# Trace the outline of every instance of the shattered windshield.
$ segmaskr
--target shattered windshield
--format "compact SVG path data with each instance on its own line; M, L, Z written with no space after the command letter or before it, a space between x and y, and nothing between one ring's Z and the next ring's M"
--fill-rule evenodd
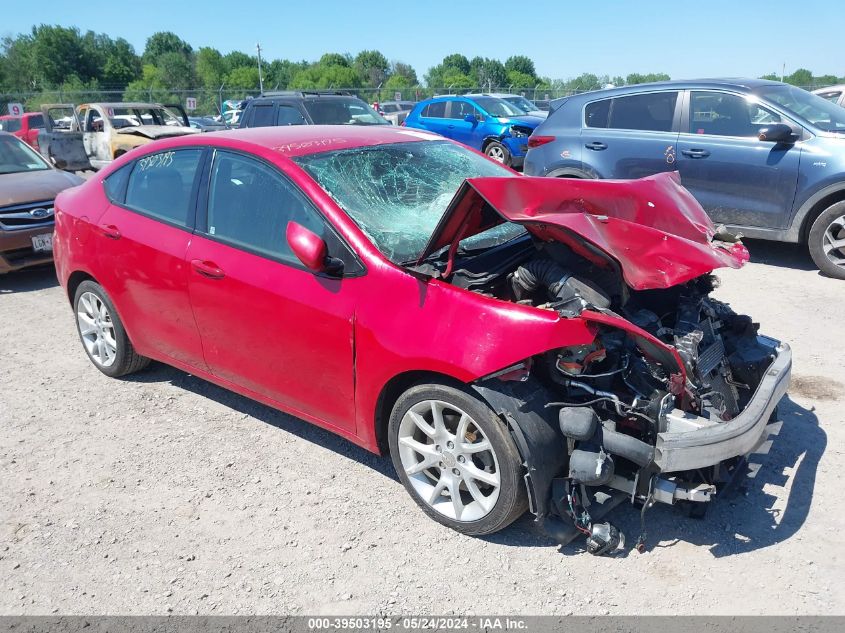
M490 115L496 117L503 117L520 116L526 114L523 110L503 99L490 97L475 98L476 103L486 112Z
M462 182L467 178L513 176L509 170L459 145L446 141L425 141L365 147L301 156L293 158L350 216L383 254L394 263L409 263L418 258ZM461 247L468 250L490 246L512 239L525 231L520 225L506 223L461 241Z

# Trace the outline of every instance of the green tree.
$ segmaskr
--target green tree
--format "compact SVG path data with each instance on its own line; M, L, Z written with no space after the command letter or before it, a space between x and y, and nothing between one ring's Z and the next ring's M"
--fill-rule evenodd
M158 68L151 64L144 64L141 78L129 83L124 92L123 97L125 101L141 101L172 102L179 101L179 97L173 93L165 83Z
M644 74L636 73L632 73L626 76L626 85L630 85L670 80L670 76L665 73L648 73Z
M38 83L38 75L35 69L32 37L25 35L20 35L14 38L5 36L2 41L2 55L0 59L0 65L3 69L3 89L9 91L25 91L34 89Z
M167 53L176 53L181 55L186 58L190 58L193 52L192 47L173 32L157 32L147 39L143 56L143 61L145 64L152 63L156 63L161 56Z
M110 42L105 50L105 58L100 75L102 82L105 86L123 89L131 81L141 76L141 65L140 60L131 44L122 37Z
M96 62L88 55L78 29L58 26L42 25L32 29L32 62L37 70L38 78L42 84L48 87L57 86L74 75L85 82L96 76Z
M468 60L463 54L449 54L443 59L442 64L444 68L449 68L458 70L461 74L468 75L470 72L470 65Z
M813 85L813 76L812 72L806 69L800 68L784 78L784 82L796 86L808 87Z
M316 64L323 66L336 66L349 67L352 65L349 55L344 55L337 53L324 53Z
M535 76L514 70L507 72L506 81L511 90L519 90L532 89L536 86L538 82Z
M413 67L405 63L396 61L392 63L390 77L400 76L405 78L410 86L415 86L419 84L416 72Z
M224 82L225 66L222 55L217 49L210 47L202 47L197 52L195 56L195 72L197 77L203 86L207 88L218 88Z
M257 66L242 66L231 70L225 77L226 87L235 90L257 90L259 87L259 79Z
M507 78L507 72L504 66L500 61L492 59L479 57L475 57L470 62L470 76L476 85L484 88L488 87L492 89L504 85Z
M372 87L376 87L382 84L389 77L390 66L385 56L380 52L376 50L363 50L354 59L353 66L366 84Z
M307 69L309 65L307 62L294 62L287 60L273 60L267 67L265 73L265 85L270 86L274 89L285 89L289 87L294 76L297 72Z
M293 89L306 89L347 88L356 88L362 85L361 79L357 72L349 66L335 65L324 65L318 63L296 73L291 80L289 87Z
M255 66L257 69L257 57L248 55L240 51L233 51L223 56L223 61L226 72L228 72L236 68L248 66Z
M505 62L504 66L506 71L509 73L514 71L532 77L536 77L536 73L534 63L531 59L523 55L516 55L508 58Z
M163 83L169 88L175 90L183 90L193 88L196 84L196 80L192 60L176 52L167 52L158 57L156 65Z

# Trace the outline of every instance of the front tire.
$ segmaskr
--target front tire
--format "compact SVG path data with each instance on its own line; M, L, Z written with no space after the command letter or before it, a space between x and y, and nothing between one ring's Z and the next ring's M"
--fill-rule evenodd
M508 149L502 144L492 140L485 148L484 153L490 158L507 166L510 166L511 162L511 155Z
M111 377L118 377L139 371L150 363L150 359L137 354L128 337L111 299L100 285L93 281L87 280L81 283L76 291L73 304L77 323L77 328L84 350L93 364L104 374Z
M468 391L439 384L420 384L409 389L397 400L390 417L388 435L391 457L397 474L410 495L429 517L459 532L469 535L486 535L501 530L521 516L527 508L527 495L522 479L522 467L519 453L503 422L488 406Z
M845 200L832 205L822 212L812 225L808 238L808 246L811 257L823 274L838 279L845 279Z

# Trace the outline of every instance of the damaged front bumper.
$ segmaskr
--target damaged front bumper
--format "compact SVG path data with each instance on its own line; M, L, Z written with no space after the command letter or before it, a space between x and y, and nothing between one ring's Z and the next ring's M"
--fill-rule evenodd
M792 360L791 350L787 344L760 336L757 342L771 348L774 359L744 410L728 422L716 422L675 409L663 412L662 418L667 430L658 434L655 450L654 464L663 474L713 466L729 459L751 453L766 439L765 429L779 401L786 393L790 383Z

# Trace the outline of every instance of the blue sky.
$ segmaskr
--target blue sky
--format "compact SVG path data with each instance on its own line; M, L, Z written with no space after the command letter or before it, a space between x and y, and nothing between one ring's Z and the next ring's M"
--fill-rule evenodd
M141 54L147 37L158 30L172 30L196 47L213 46L224 52L234 50L253 51L260 40L265 57L314 60L326 51L354 54L363 49L379 49L389 59L411 63L421 77L427 69L452 52L503 59L513 54L524 54L534 59L539 75L565 79L585 72L623 76L631 72L666 72L674 78L717 76L753 76L780 71L785 62L787 74L802 66L819 74L845 75L845 56L842 45L845 4L842 0L758 1L735 0L615 1L480 0L372 1L349 0L261 1L206 0L201 3L183 0L126 2L91 0L80 3L50 0L33 5L9 7L0 23L0 36L29 31L37 20L125 37Z

